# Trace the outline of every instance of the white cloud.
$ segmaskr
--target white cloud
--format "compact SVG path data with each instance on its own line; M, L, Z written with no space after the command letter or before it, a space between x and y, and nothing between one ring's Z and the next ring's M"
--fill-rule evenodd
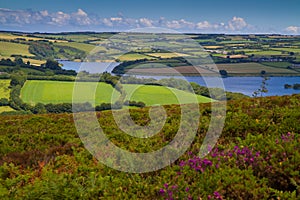
M195 23L187 21L183 19L179 19L181 20L177 20L167 21L165 23L166 27L172 29L194 29L195 27Z
M61 11L51 14L51 22L50 20L49 24L61 26L66 25L68 24L71 17L70 15L65 13Z
M201 30L202 29L208 29L212 28L212 25L207 21L202 21L204 22L199 22L196 24L196 28Z
M139 19L139 23L141 26L148 27L152 27L153 25L153 23L152 25L153 21L149 19L145 18L141 18Z
M89 15L81 9L77 9L79 10L75 13L72 13L71 16L71 23L73 24L82 26L87 25L91 25L93 23L91 19L87 16Z
M208 21L191 22L184 19L175 20L169 20L162 17L156 20L144 17L140 18L129 18L120 14L114 17L99 18L97 15L90 15L82 9L79 8L77 11L70 13L66 13L61 11L55 12L50 12L46 10L39 11L25 10L19 10L1 9L0 7L0 25L24 27L30 28L29 25L36 25L36 27L49 24L52 28L59 27L72 27L76 28L85 27L93 27L95 30L104 29L125 30L144 27L159 27L173 29L180 31L203 32L220 32L224 33L247 32L245 31L255 32L256 28L248 24L243 18L235 16L227 22L216 23L212 23ZM290 26L285 30L293 33L300 32L299 27Z
M242 30L248 26L248 25L244 19L240 17L236 17L236 16L232 18L228 23L228 24L227 28L232 31L238 31Z
M294 26L290 26L285 29L285 30L287 33L298 34L300 33L300 27Z

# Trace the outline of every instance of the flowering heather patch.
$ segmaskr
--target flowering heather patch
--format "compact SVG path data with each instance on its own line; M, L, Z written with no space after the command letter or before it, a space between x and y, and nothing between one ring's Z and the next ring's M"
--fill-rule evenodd
M241 145L236 145L230 149L222 149L216 146L206 158L202 158L190 152L188 153L189 159L178 161L178 170L176 180L173 184L178 183L183 184L170 187L166 184L160 190L160 195L166 199L199 199L205 198L213 200L218 200L230 197L256 198L263 198L272 196L281 197L292 195L296 195L296 191L299 190L300 181L299 176L299 167L292 164L299 158L299 143L295 138L295 134L289 132L274 140L270 139L264 141L271 147L267 152L262 145L262 152L253 147ZM236 188L241 188L233 195L228 193L228 187L221 184L228 181L228 185L233 184L237 184ZM225 177L225 170L232 170L233 177ZM193 189L199 194L201 189L207 191L198 196L193 195ZM256 183L261 190L256 190L253 188ZM264 189L264 197L257 192ZM239 177L234 177L234 171L239 172ZM290 170L283 169L283 165L291 167ZM242 183L245 188L248 192L241 191ZM209 193L208 185L213 186L209 189L216 190ZM249 173L249 177L241 177L241 175ZM282 192L281 188L291 192ZM257 194L250 194L253 189ZM234 183L235 179L240 180ZM281 180L285 177L286 181ZM215 179L211 177L219 177ZM285 148L286 145L290 148ZM245 180L250 177L250 180ZM253 186L250 185L253 181ZM287 178L290 177L291 181Z

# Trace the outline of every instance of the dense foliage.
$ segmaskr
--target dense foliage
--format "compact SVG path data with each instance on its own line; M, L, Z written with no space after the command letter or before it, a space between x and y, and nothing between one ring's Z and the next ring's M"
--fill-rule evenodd
M12 116L0 116L0 199L151 199L299 199L300 195L300 148L299 144L300 122L300 95L278 97L256 98L228 102L225 126L216 146L211 151L209 155L203 158L198 156L199 149L208 128L211 110L210 104L200 104L201 115L199 129L192 145L184 155L168 167L158 171L142 174L130 174L113 170L100 163L85 149L76 132L72 115L68 114L59 114ZM176 106L165 106L168 117L162 130L153 137L146 139L136 138L123 133L117 126L110 111L96 113L100 124L107 136L114 144L132 152L148 152L162 147L169 143L175 135L180 119L180 108ZM144 125L148 123L148 108L130 110L131 115L137 124Z

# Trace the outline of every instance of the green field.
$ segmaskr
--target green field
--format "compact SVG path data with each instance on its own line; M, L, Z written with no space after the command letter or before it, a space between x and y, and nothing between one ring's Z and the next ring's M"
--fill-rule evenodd
M300 53L300 48L272 48L272 50L282 51L289 52Z
M45 81L27 81L22 89L21 93L21 97L24 102L32 104L39 103L71 103L74 86L73 82ZM169 88L158 86L131 85L129 84L124 86L127 96L131 100L139 101L143 101L147 105L162 104L160 105L173 104L178 104L178 99L177 101L176 95L180 96L180 103L190 103L195 102L195 97L193 94L172 88ZM77 86L77 88L82 95L78 99L76 102L80 103L87 102L94 104L95 100L94 96L96 96L96 106L104 102L110 103L112 98L114 103L117 99L120 93L113 93L113 89L111 85L104 83L99 83L95 93L92 88L95 87L95 83L81 82ZM211 99L201 96L197 96L197 100L200 102L210 102Z
M180 99L180 103L182 104L191 103L195 103L195 96L191 93L172 88L163 87L159 86L141 85L131 84L127 84L123 86L126 91L127 95L127 96L131 96L129 100L138 101L142 101L147 105L152 105L159 104L163 105L172 104L179 104L179 100L176 98L179 97ZM197 97L198 102L205 103L209 102L212 100L209 98L197 95L196 97Z
M3 56L19 55L26 56L32 56L34 55L30 54L29 49L28 51L29 46L24 44L13 43L0 41L0 55Z
M24 102L32 104L39 103L45 103L43 104L52 103L71 103L72 99L74 86L74 82L47 81L27 81L21 91L21 97ZM94 83L83 82L78 84L78 87L76 87L82 94L82 96L78 98L76 102L80 103L81 102L89 102L93 104L96 100L96 104L100 104L104 102L110 102L110 98L113 91L112 86L104 83L99 83L96 93L93 90ZM95 101L94 94L97 97Z
M15 110L8 106L0 106L0 113L4 112L8 112L13 111Z
M190 55L179 53L175 53L176 52L172 53L154 53L146 54L152 57L164 58L168 58L179 57L189 56Z
M279 67L277 66L269 66L263 65L259 63L238 63L234 64L217 64L218 68L221 70L225 70L229 73L231 73L236 74L234 73L243 74L258 74L263 70L270 74L274 73L275 74L291 74L298 73L293 70L288 69Z
M131 54L126 54L119 56L121 57L116 57L116 59L118 59L122 61L130 61L144 59L151 59L152 57L146 55L135 53L129 53Z
M9 88L8 88L10 84L10 80L0 80L0 99L3 98L7 98L8 100L10 93L10 92Z
M268 56L275 55L273 56L278 55L286 55L281 53L283 52L280 51L272 50L261 50L263 51L258 51L246 53L249 55L253 54L256 55L263 55Z
M94 45L82 43L74 42L68 42L64 43L60 43L57 45L62 46L72 47L83 51L87 53L90 53L96 46Z
M10 84L10 80L0 80L0 100L1 98L5 98L9 99L10 93L10 89L8 88ZM11 107L7 106L0 106L0 113L8 111L13 111L13 109Z

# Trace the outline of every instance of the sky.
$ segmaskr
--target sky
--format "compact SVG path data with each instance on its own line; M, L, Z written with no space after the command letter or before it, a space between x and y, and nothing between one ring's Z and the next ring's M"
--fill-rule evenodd
M42 0L38 1L34 0L0 0L0 30L36 32L53 32L86 31L129 31L136 28L153 27L159 27L187 33L223 33L236 34L259 33L286 34L300 34L300 4L299 0L290 0L286 1L280 0L209 0L204 1L198 0L111 0L107 1L93 0Z

